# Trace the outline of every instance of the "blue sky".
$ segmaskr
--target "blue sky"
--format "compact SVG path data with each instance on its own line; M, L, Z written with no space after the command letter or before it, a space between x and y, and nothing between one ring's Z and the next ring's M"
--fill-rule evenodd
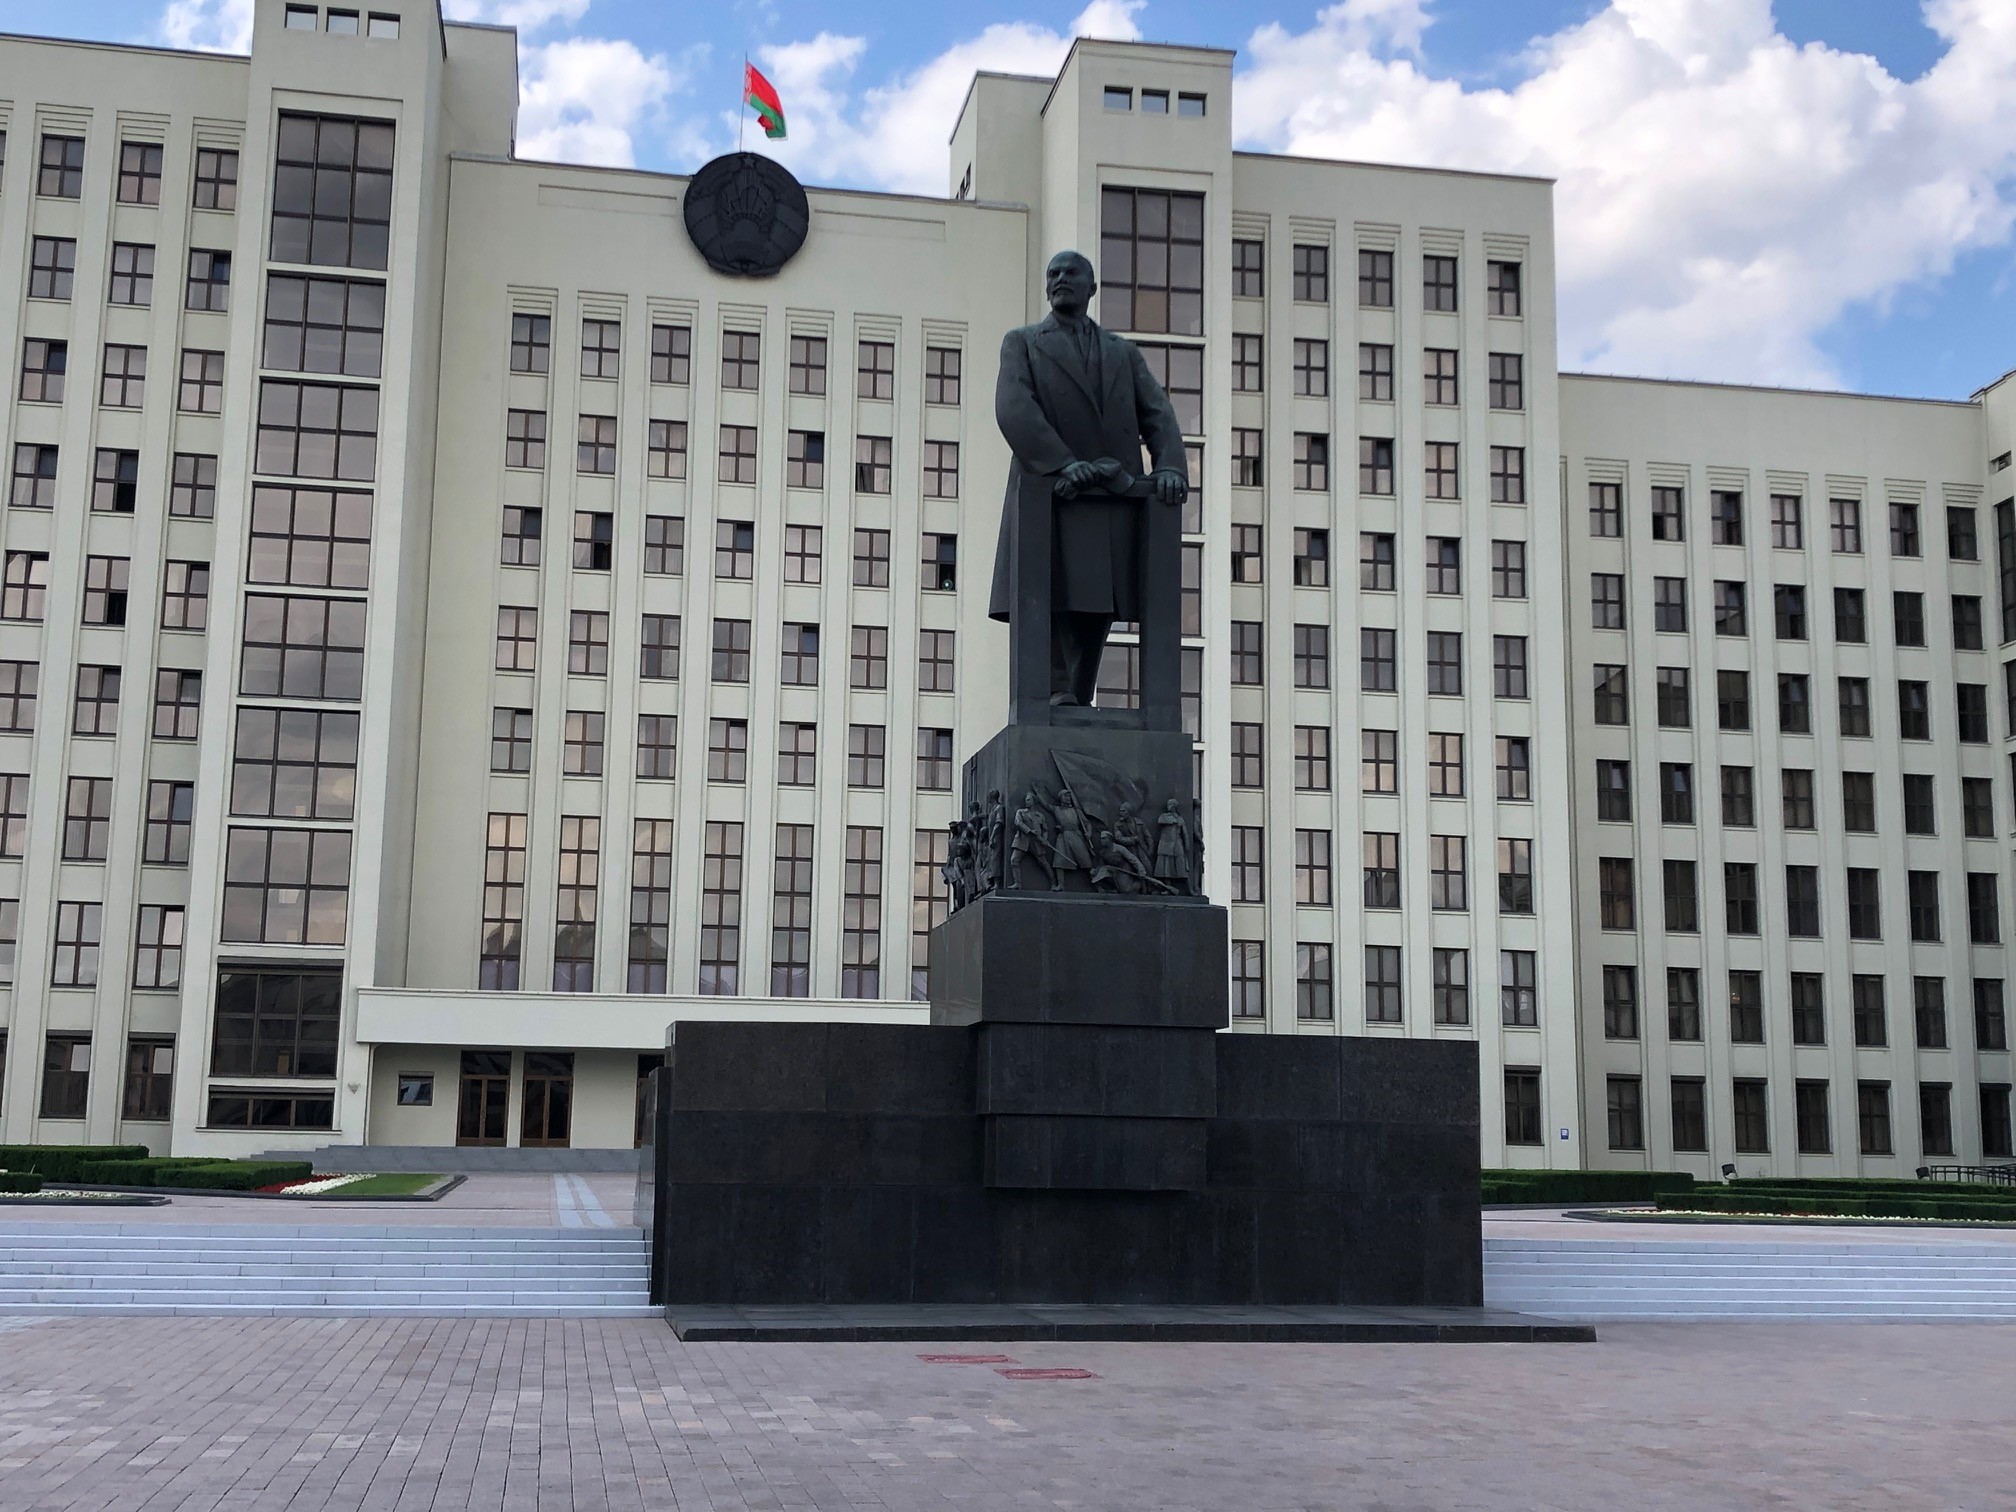
M649 0L448 0L450 13L521 24L521 152L685 171L732 140L739 59L750 51L780 85L793 134L778 153L811 182L943 192L944 136L973 67L1051 67L1075 30L1239 49L1233 121L1242 147L1540 173L1556 177L1564 367L1962 398L2016 363L2016 0L1555 0L1334 0L1327 6L1264 0L1054 0L1050 3L742 0L708 6ZM247 0L0 0L0 25L13 30L230 47L240 34Z

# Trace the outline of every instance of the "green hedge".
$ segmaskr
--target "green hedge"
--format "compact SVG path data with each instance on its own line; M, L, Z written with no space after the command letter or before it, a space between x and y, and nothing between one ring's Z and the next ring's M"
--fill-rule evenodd
M227 1191L248 1191L285 1182L304 1180L313 1174L311 1163L295 1161L230 1161L207 1157L165 1157L101 1161L80 1167L79 1174L72 1179L85 1183L112 1186L180 1188Z
M1875 1196L1884 1196L1906 1193L1915 1195L1934 1194L1970 1197L1999 1197L2016 1202L2016 1186L1996 1183L1927 1181L1905 1178L1818 1177L1808 1178L1775 1177L1737 1178L1725 1184L1732 1190L1839 1192Z
M1731 1190L1699 1185L1689 1194L1675 1194L1659 1202L1662 1208L1767 1215L1901 1218L2016 1222L2016 1202L1970 1199L1934 1193L1918 1197L1901 1194L1879 1196L1818 1193L1781 1193Z
M1485 1203L1520 1204L1564 1204L1594 1202L1653 1202L1663 1194L1684 1192L1694 1187L1692 1174L1681 1172L1546 1170L1515 1170L1495 1169L1482 1172L1482 1193Z
M42 1184L42 1178L34 1173L0 1170L0 1194L13 1194L34 1193L40 1191Z
M145 1159L149 1154L145 1146L0 1146L0 1169L37 1174L46 1181L71 1182L80 1179L78 1173L84 1167L111 1161Z

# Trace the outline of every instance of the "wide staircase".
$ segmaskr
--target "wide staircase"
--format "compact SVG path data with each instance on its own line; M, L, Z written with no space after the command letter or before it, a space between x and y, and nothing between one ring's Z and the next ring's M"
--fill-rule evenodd
M1486 1305L1524 1312L1586 1320L2016 1319L2016 1244L1971 1243L1960 1237L1949 1243L1754 1242L1677 1239L1619 1240L1557 1240L1486 1238L1485 1295Z
M200 1225L34 1222L0 1223L0 1314L381 1314L425 1316L649 1317L647 1251L640 1231L633 1228L564 1228Z

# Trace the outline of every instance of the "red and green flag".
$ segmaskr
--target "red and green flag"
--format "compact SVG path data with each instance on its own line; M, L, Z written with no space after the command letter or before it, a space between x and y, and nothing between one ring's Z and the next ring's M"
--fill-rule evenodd
M786 138L786 122L780 99L774 87L766 77L751 64L745 63L745 78L744 101L755 110L769 139L782 139Z

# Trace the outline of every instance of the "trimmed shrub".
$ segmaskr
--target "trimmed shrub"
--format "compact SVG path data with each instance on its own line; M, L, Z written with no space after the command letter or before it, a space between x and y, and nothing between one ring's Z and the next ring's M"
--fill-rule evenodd
M32 1194L40 1191L42 1186L42 1178L38 1175L28 1172L20 1172L0 1170L0 1194Z
M304 1161L248 1161L215 1162L178 1173L173 1180L164 1177L156 1181L156 1186L178 1185L209 1190L230 1191L250 1191L269 1186L309 1179L313 1173L312 1164Z
M0 1146L0 1167L18 1173L33 1173L50 1182L68 1182L80 1179L78 1172L83 1167L107 1162L145 1159L149 1154L145 1146L29 1146Z
M312 1173L311 1163L295 1161L234 1161L211 1157L161 1157L133 1160L103 1161L81 1167L75 1181L112 1186L183 1188L195 1190L248 1191L271 1185L307 1179Z
M1674 1196L1660 1203L1663 1208L1764 1215L1857 1217L2016 1222L2016 1202L1983 1201L1936 1194L1913 1196L1902 1193L1881 1196L1737 1191L1702 1185L1689 1194Z
M1695 1185L1691 1173L1679 1172L1530 1170L1487 1170L1482 1173L1483 1200L1488 1203L1570 1204L1590 1202L1652 1202L1664 1194L1684 1193Z

